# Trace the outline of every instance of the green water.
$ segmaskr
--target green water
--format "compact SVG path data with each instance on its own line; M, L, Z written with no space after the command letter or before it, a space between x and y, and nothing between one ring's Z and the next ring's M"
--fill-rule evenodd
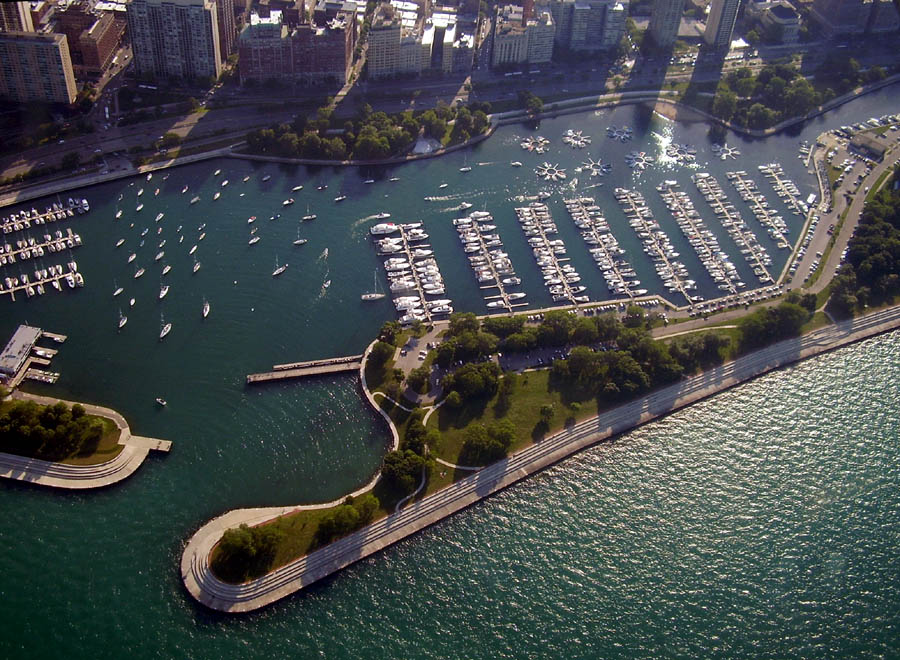
M0 649L5 657L254 657L411 657L808 656L897 654L897 488L898 334L879 338L762 379L580 455L267 611L238 619L216 616L194 605L181 588L178 566L183 542L208 518L235 507L331 499L368 480L383 454L387 435L348 376L248 389L243 376L280 362L359 352L392 312L390 302L361 304L378 263L365 232L382 209L400 220L424 220L457 309L485 311L450 224L451 208L465 199L490 210L534 306L550 303L512 213L517 196L541 189L530 168L545 159L571 169L588 157L602 157L615 167L599 188L575 187L578 194L596 194L613 222L621 222L610 190L617 185L639 186L663 223L668 220L652 186L662 178L677 178L698 204L685 169L657 167L636 178L623 164L624 153L659 147L653 132L706 149L705 127L666 124L630 107L598 117L578 115L544 123L539 132L553 139L552 154L529 157L516 146L523 127L507 127L468 156L473 173L459 173L463 154L383 171L283 169L228 160L176 169L168 177L108 184L85 191L93 212L70 223L86 244L72 252L88 284L77 292L2 303L1 334L26 321L70 336L52 364L63 375L57 385L32 389L111 406L123 412L137 433L174 440L171 455L151 458L132 478L117 487L93 493L60 493L5 482L0 492L3 513ZM797 142L831 126L897 110L884 92L845 107L796 135L758 142L728 141L744 152L740 160L706 166L725 183L722 172L779 159L805 194L812 184L795 155ZM599 276L555 195L551 200L560 233L593 296L603 299ZM625 146L608 142L602 131L611 123L633 125L640 136ZM571 126L594 136L592 148L575 152L557 139ZM161 263L171 263L169 296L158 302ZM137 281L125 257L134 250L147 273ZM260 243L248 247L249 215L256 215ZM637 246L627 225L613 228L627 249ZM157 341L161 312L174 329L164 342ZM189 247L196 243L201 269L192 275ZM276 280L270 276L276 259L291 266ZM121 334L115 330L120 306L129 319ZM308 203L319 219L299 225ZM213 305L209 319L200 319L203 298ZM166 261L152 262L163 237ZM298 227L309 243L294 248ZM140 186L145 209L133 212ZM157 395L170 401L163 411L153 404ZM298 201L285 211L280 201L290 195ZM113 280L127 291L113 299ZM158 237L154 217L165 212Z

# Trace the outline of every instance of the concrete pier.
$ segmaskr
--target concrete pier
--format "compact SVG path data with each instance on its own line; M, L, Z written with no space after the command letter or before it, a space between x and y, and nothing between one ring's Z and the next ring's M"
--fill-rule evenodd
M341 357L276 365L273 366L273 371L246 375L247 384L271 382L309 376L358 371L361 365L362 355Z

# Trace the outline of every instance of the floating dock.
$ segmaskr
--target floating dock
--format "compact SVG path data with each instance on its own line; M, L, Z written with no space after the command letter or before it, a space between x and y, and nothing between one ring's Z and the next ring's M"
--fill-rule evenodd
M362 355L349 356L285 364L274 365L272 371L247 375L246 380L247 384L263 383L296 378L345 372L358 371L361 365Z

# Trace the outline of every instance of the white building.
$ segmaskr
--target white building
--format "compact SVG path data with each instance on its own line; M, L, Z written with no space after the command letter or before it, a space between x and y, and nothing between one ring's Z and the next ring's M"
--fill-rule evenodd
M497 9L495 20L491 67L522 64L535 64L549 62L552 58L556 27L551 13L543 9L538 9L534 18L523 22L523 7L508 5Z
M131 0L127 8L128 30L132 43L135 66L139 75L150 75L160 78L218 78L221 73L221 58L216 3L212 0Z

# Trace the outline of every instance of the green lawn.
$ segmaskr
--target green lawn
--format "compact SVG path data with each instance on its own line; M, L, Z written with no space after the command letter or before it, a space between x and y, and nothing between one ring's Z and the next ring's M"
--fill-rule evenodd
M487 425L502 419L509 420L517 430L515 439L510 447L511 452L526 446L541 438L535 434L540 418L540 407L550 403L555 411L547 434L551 434L563 428L564 423L571 418L579 420L598 414L597 400L592 398L578 402L577 411L571 407L572 401L562 392L549 385L549 370L527 372L517 376L518 382L507 410L498 408L497 394L488 401L474 401L458 409L453 409L445 405L432 415L427 426L438 429L442 435L439 446L429 448L434 454L451 463L457 463L465 438L465 429L470 425L480 423Z

